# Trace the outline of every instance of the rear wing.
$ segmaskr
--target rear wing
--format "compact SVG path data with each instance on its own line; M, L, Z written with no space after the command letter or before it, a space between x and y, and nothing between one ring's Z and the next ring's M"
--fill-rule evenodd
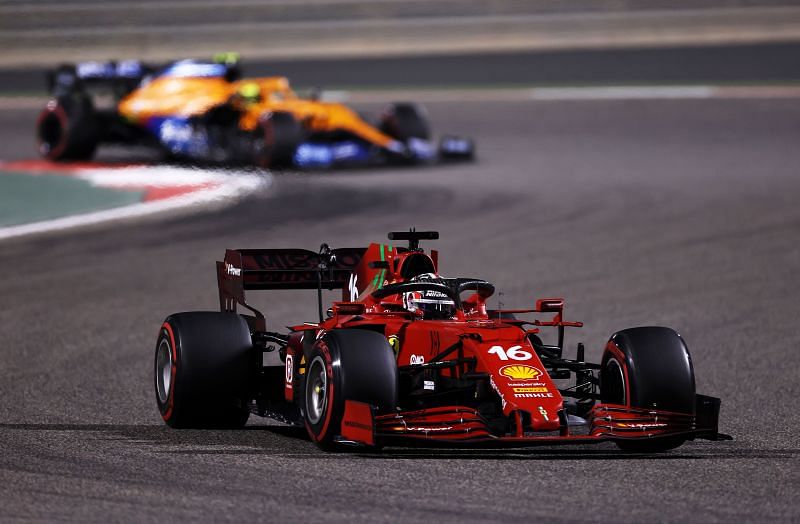
M136 60L125 60L119 62L109 61L103 62L91 61L74 64L62 64L57 68L46 73L46 83L48 91L52 96L59 96L66 95L76 92L99 91L109 90L118 98L127 94L137 87L145 77L154 73L155 68Z
M245 290L272 290L317 289L319 298L320 319L322 319L321 289L340 289L348 285L353 271L360 262L367 248L348 248L330 249L324 243L318 253L309 250L297 249L247 249L227 250L223 261L216 262L220 305L222 311L235 312L238 304L253 312L256 318L256 329L265 330L264 315L246 303Z
M87 61L75 63L65 63L46 73L46 83L48 91L54 97L75 93L104 92L111 91L117 98L121 98L135 89L146 79L164 75L183 78L190 77L221 77L232 83L242 77L237 53L222 53L215 56L213 61L181 60L167 64L149 64L136 60L106 61Z

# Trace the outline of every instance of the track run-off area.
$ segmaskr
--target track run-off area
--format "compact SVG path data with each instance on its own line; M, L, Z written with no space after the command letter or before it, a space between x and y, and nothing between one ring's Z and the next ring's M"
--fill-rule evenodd
M795 399L798 395L800 291L800 148L800 105L795 95L762 92L739 96L638 96L618 91L615 95L462 99L428 98L426 104L436 131L469 134L477 140L478 160L472 164L275 174L270 184L227 206L0 240L0 341L0 520L135 520L404 521L471 522L543 519L547 521L792 521L800 518L800 442ZM567 318L585 322L586 328L568 333L568 357L581 340L590 359L598 360L605 341L615 330L638 325L668 325L682 333L692 354L698 392L722 398L720 430L735 437L730 443L698 441L661 455L626 455L611 445L496 451L389 449L379 454L324 454L300 432L254 417L242 431L175 431L164 426L156 409L152 381L154 344L161 320L174 311L218 308L214 262L230 247L353 247L384 240L388 231L411 228L440 230L441 240L425 245L439 250L443 275L485 278L495 284L506 307L529 307L538 296L564 296ZM314 292L251 293L273 329L315 318ZM35 108L0 110L0 158L8 162L31 158ZM359 109L376 112L394 93L349 101Z
M269 185L271 177L268 173L254 171L200 169L174 166L99 164L58 164L47 161L0 162L0 240L29 235L107 223L114 221L167 213L176 213L209 206L223 206Z

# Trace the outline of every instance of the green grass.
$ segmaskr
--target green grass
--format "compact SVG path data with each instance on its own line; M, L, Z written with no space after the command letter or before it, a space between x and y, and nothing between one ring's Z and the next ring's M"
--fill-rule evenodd
M0 171L0 227L30 223L108 209L140 202L142 195L142 191L125 191L94 187L87 181L67 176L53 175L33 175L24 173Z

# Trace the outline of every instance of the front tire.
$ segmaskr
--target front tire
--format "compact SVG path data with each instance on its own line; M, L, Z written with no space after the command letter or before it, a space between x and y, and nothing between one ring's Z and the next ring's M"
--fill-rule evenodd
M678 333L667 327L639 327L622 330L614 334L609 341L601 361L600 382L601 399L603 403L617 404L629 407L663 410L694 415L695 409L695 380L691 358L685 343ZM642 452L661 452L678 447L686 441L685 437L667 437L648 440L615 441L623 451Z
M381 131L390 136L404 143L413 138L425 140L429 140L431 135L430 127L425 109L417 104L407 103L395 103L387 107L382 117L381 127Z
M304 135L303 125L291 113L285 112L272 112L265 115L260 121L255 132L253 147L254 163L260 168L291 167L294 163L294 157L298 147L302 143Z
M393 350L384 336L376 332L354 329L330 331L313 345L307 357L308 366L305 376L304 394L301 407L309 436L323 450L336 450L335 439L341 432L341 424L346 400L363 402L376 407L381 412L388 412L395 408L397 401L397 367Z
M154 368L154 382L157 406L165 423L174 428L238 428L244 426L249 416L247 391L253 345L248 325L241 316L231 313L205 312L171 314L162 325L156 345Z

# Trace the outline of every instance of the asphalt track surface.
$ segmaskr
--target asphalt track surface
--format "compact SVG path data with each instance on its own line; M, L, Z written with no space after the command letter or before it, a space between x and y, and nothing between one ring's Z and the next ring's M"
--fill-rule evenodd
M800 177L800 106L796 99L559 101L429 104L430 116L440 131L471 131L480 147L478 163L418 169L375 169L280 175L269 189L227 210L7 241L0 246L0 520L151 521L228 521L469 522L525 520L564 521L798 521L800 474L797 403L800 336L796 321L800 318ZM699 392L722 397L721 431L734 435L734 442L695 442L663 455L624 455L609 445L515 451L437 451L394 449L375 455L321 453L300 433L254 417L242 431L175 431L162 424L155 405L151 373L155 339L161 320L172 311L217 308L214 266L226 247L277 247L360 246L410 226L440 230L441 269L446 275L483 277L496 283L506 307L523 307L542 295L567 297L566 317L587 323L581 333L569 333L568 344L584 341L593 360L613 330L639 325L668 325L680 330L692 351ZM315 318L314 292L255 296L273 327ZM0 159L30 157L32 111L0 112Z
M729 83L796 82L800 80L800 42L714 46L579 50L499 52L417 56L338 59L249 60L243 56L244 73L249 76L285 75L297 86L330 88L355 86L368 87L482 85L572 85ZM0 93L45 93L45 70L37 67L21 68L0 68Z

